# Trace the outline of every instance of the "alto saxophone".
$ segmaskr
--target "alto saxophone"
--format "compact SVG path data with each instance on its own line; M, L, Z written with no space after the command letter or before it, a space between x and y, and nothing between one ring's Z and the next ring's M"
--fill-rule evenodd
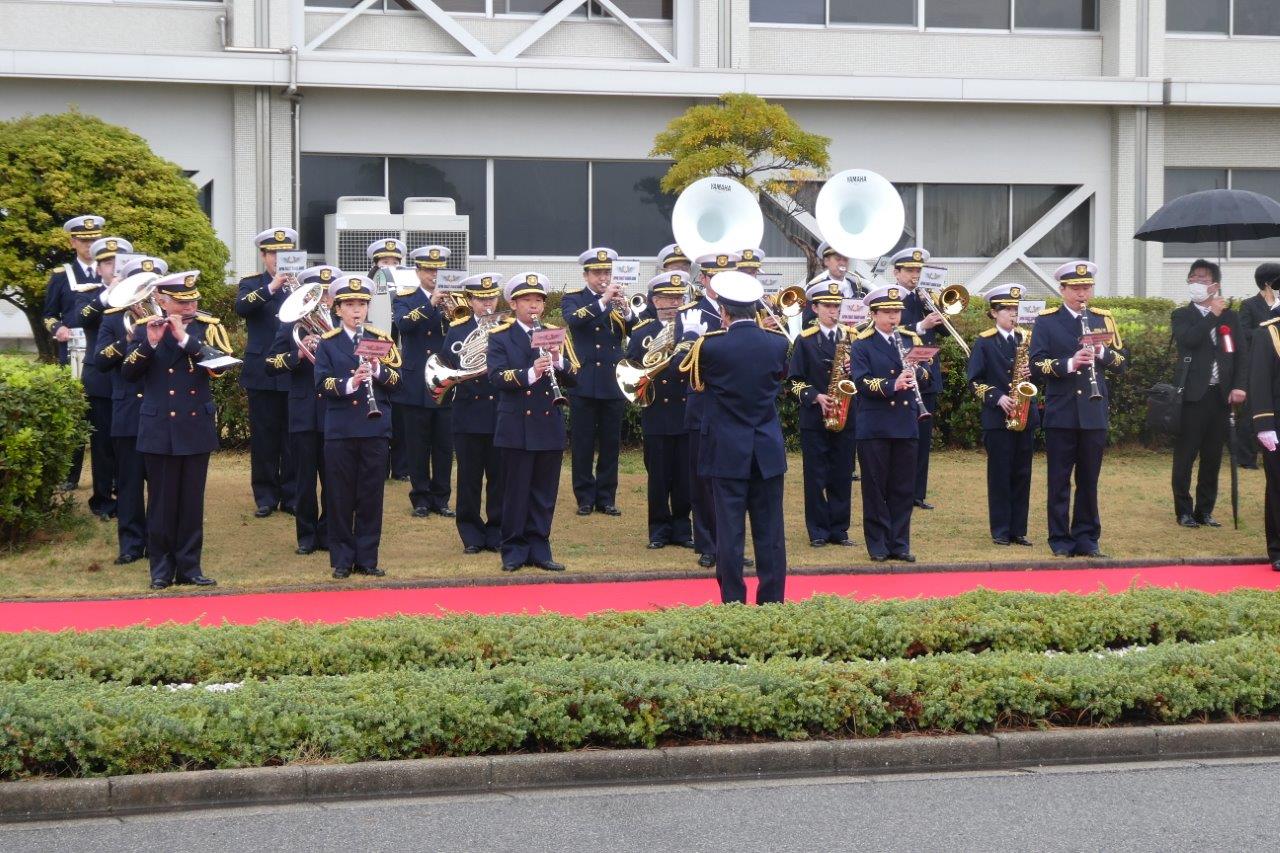
M837 326L837 337L828 387L826 394L836 403L836 413L824 416L824 425L827 430L834 432L841 432L845 427L852 396L856 393L856 387L845 371L845 365L850 353L849 333L841 326Z
M1030 330L1026 330L1022 341L1016 349L1011 372L1011 382L1009 395L1015 402L1014 412L1006 419L1006 429L1018 432L1025 430L1028 422L1030 408L1039 391L1032 382L1018 378L1029 374L1029 346L1032 334Z

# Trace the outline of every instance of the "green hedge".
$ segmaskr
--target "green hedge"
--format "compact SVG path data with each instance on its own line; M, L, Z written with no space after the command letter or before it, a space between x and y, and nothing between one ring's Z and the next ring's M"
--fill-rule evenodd
M973 732L1038 723L1071 725L1257 716L1280 709L1280 637L1235 637L1207 644L1171 643L1122 654L993 653L844 663L783 659L745 664L669 663L594 660L552 661L491 669L359 674L346 677L289 677L219 692L100 684L76 680L8 684L0 699L0 778L52 775L92 776L188 769L245 767L320 760L355 761L602 747L641 747L753 737L800 739L822 736L874 736L888 731Z
M89 428L86 419L87 405L79 382L73 379L66 368L35 362L24 356L0 356L0 545L11 546L22 543L66 509L71 499L56 488L66 478L73 452L88 440Z
M82 678L142 685L304 675L318 676L442 668L474 668L584 657L670 662L742 662L780 657L844 661L986 651L1079 652L1176 640L1204 642L1246 633L1280 634L1280 593L1243 589L1220 595L1152 588L1118 594L1052 595L981 590L946 599L861 602L830 596L763 608L729 607L679 608L665 611L600 614L579 619L562 615L406 617L325 625L274 622L212 629L193 626L0 635L0 681L17 682L40 679Z

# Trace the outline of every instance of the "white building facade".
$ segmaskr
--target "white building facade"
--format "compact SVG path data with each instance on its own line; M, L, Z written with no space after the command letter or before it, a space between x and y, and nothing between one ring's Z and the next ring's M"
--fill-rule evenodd
M1273 0L225 0L0 0L0 117L78 109L131 128L193 175L238 276L257 269L251 235L268 226L295 222L310 253L324 254L323 218L342 195L386 195L395 214L408 196L449 196L470 219L470 269L543 269L559 282L579 279L573 257L590 245L612 245L625 256L651 258L669 238L670 199L655 187L667 165L649 158L653 136L684 109L725 92L751 92L783 104L805 129L829 136L832 169L872 168L900 186L911 237L952 270L948 278L980 287L1013 278L1036 287L1061 260L1084 255L1098 261L1102 293L1180 296L1189 258L1223 256L1228 294L1249 295L1256 263L1280 256L1280 240L1219 246L1162 247L1132 241L1135 228L1169 196L1216 185L1249 188L1280 198L1280 3ZM781 235L770 233L766 269L798 277L804 265Z

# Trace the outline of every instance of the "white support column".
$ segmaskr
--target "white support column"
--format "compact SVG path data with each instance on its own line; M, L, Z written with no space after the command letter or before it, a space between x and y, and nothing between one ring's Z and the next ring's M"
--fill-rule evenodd
M641 26L616 6L612 0L594 0L619 22L625 26L642 40L666 62L675 64L677 60Z
M587 1L585 0L561 0L558 4L543 14L535 23L506 45L496 56L503 60L512 60L516 58ZM409 0L416 4L421 0Z

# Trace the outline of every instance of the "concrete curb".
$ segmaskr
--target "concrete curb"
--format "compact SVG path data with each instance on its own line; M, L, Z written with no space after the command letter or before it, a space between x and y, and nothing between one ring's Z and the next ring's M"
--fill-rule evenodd
M644 783L685 783L795 776L888 774L915 771L1004 769L1067 764L1280 755L1280 721L1117 728L1097 728L1002 732L991 735L893 736L860 739L668 747L650 750L585 750L576 752L410 760L350 764L178 772L90 779L40 780L0 783L0 823L127 815L188 809L512 791L545 788Z

